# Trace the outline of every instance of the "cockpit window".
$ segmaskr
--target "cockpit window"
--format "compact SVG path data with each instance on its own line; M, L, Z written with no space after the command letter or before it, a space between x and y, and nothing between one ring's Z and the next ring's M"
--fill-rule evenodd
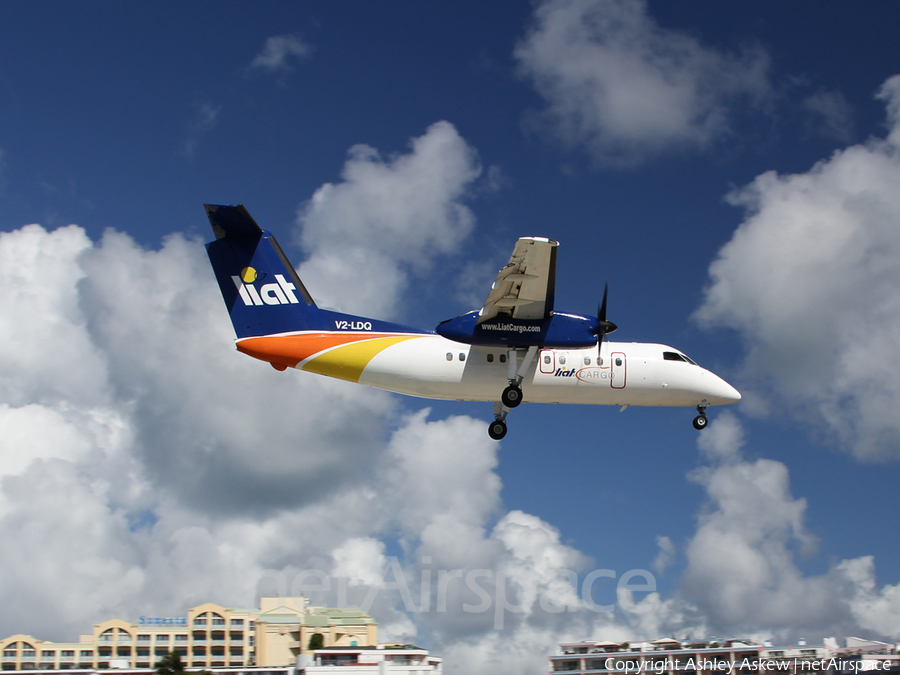
M663 356L664 360L677 361L681 361L689 363L694 365L698 365L694 361L685 355L680 353L667 351L668 352L663 352Z

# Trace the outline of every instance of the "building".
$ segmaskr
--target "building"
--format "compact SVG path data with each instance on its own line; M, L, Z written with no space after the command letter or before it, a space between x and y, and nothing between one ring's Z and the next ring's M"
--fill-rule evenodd
M663 638L652 642L620 643L605 641L584 641L576 643L560 643L558 653L549 657L551 674L577 672L583 674L613 675L757 675L762 672L783 673L787 675L808 675L870 672L874 675L884 673L900 674L900 651L898 645L847 637L846 647L840 648L834 638L827 638L822 645L807 645L805 640L800 640L797 645L776 646L768 642L760 644L752 640L726 640L680 641L673 638Z
M54 670L124 668L149 668L165 654L178 651L187 667L294 666L299 655L306 652L312 634L322 634L324 647L377 646L377 624L370 616L358 609L341 609L308 606L306 598L277 598L261 598L258 609L228 608L210 602L190 609L185 617L139 617L137 624L115 618L95 625L92 633L83 635L75 643L58 643L37 639L28 635L14 635L0 641L0 667L4 670Z
M413 675L442 672L442 659L429 655L427 650L411 645L379 645L375 647L334 647L315 650L314 654L301 656L298 665L297 675L329 675L334 673L334 666L340 666L340 675Z

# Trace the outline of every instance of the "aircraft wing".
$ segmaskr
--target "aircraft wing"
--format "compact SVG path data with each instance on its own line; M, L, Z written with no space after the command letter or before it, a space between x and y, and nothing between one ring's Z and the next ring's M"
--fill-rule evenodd
M543 319L548 317L553 308L555 285L556 261L558 242L546 238L534 237L523 237L518 240L508 264L499 271L486 301L479 314L478 324L496 317L507 317L519 319Z

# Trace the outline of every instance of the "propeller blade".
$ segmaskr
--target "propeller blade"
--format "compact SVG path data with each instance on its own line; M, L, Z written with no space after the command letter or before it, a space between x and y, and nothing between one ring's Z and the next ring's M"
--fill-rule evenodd
M605 288L601 304L598 307L598 329L597 334L598 340L598 344L601 343L605 335L613 332L617 329L617 325L607 319L608 284L607 281Z

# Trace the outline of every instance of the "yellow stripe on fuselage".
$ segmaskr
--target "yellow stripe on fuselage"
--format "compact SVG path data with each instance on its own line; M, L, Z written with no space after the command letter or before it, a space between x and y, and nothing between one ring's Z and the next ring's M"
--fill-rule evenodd
M387 348L401 342L423 336L417 335L377 338L352 343L334 348L318 356L313 357L301 366L302 370L358 383L364 369L374 357Z

